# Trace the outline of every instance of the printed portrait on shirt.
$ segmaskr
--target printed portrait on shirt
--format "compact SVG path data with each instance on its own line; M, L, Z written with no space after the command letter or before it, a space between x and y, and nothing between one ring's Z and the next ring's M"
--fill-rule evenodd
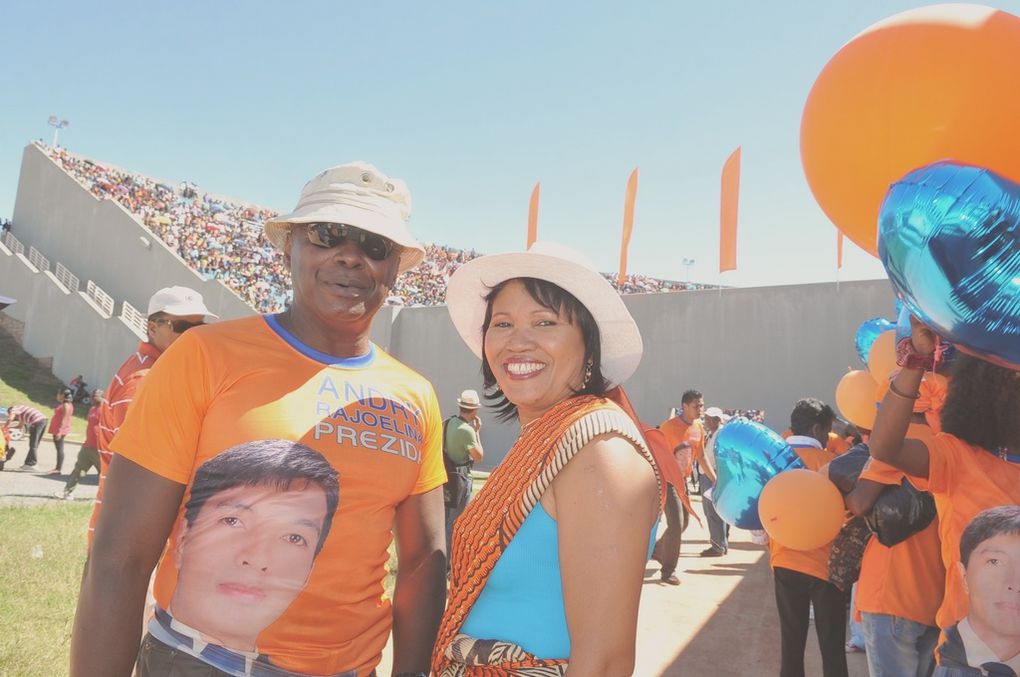
M339 475L320 453L299 443L281 440L258 440L233 447L202 464L196 473L181 523L170 550L179 573L168 611L176 627L197 631L203 641L238 652L257 653L258 635L282 616L308 583L317 557L329 533L340 500Z

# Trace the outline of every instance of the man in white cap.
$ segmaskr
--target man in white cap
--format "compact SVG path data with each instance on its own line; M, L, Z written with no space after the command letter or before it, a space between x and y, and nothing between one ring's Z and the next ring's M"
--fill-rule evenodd
M446 561L443 522L442 416L431 384L369 341L372 322L400 273L419 265L425 250L406 229L411 199L405 184L362 162L325 169L305 185L294 212L266 221L265 236L282 251L293 280L293 302L283 313L222 322L189 332L155 365L116 438L103 511L83 580L71 647L72 675L129 675L136 660L139 677L180 674L367 676L374 672L392 628L394 675L425 675L445 601ZM221 455L257 448L287 449L298 445L309 448L330 465L339 483L339 505L327 534L320 518L328 504L321 488L302 479L302 459L282 451L273 474L233 487L234 478L218 476L196 484L196 472ZM185 608L173 601L185 556L190 581L201 588L198 605ZM146 584L158 560L154 586L155 612L139 649ZM392 602L383 590L394 533L400 560ZM267 617L275 620L242 637L238 630ZM189 514L188 506L204 504L200 514Z
M702 493L702 504L710 536L710 546L700 553L700 557L717 557L727 554L729 526L721 518L715 508L711 491L717 482L716 465L714 448L717 431L730 419L719 407L712 406L704 411L704 421L706 437L702 461L699 465L700 476L699 483Z
M444 490L447 553L450 551L453 523L465 509L471 497L473 482L471 471L473 464L481 461L485 455L480 439L481 419L478 415L480 400L477 391L469 389L463 391L457 401L459 413L444 421L444 462L448 477Z
M147 310L146 341L139 343L138 349L126 359L112 379L98 413L98 425L96 429L96 446L100 459L100 473L98 490L88 530L88 541L91 547L94 531L103 500L105 480L113 454L110 444L124 420L130 405L143 379L162 354L187 330L205 323L206 319L219 317L207 309L200 293L187 287L173 286L160 289L150 297Z

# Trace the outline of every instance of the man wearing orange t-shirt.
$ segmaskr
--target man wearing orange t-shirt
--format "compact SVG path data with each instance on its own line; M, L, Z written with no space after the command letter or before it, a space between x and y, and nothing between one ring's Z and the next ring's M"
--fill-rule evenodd
M98 489L88 529L88 542L91 547L95 527L102 504L107 473L113 454L110 444L125 419L128 410L142 380L161 355L188 329L203 324L207 317L217 318L205 305L202 294L192 289L180 285L161 289L151 296L148 303L147 320L147 341L139 343L137 350L125 360L112 379L99 409L95 441L100 460L100 472Z
M814 621L822 658L824 677L846 677L848 673L844 645L846 622L845 595L828 580L828 562L832 543L807 551L794 550L778 543L773 539L769 541L770 563L773 569L776 600L781 630L781 664L780 677L804 677L804 655L810 619L810 607L814 608ZM835 417L833 410L818 399L806 398L798 401L791 414L791 436L786 439L806 468L817 471L837 456L824 448Z
M941 561L937 519L925 528L892 547L885 546L875 537L869 540L863 555L856 596L856 607L851 613L860 613L870 673L874 677L928 677L934 668L934 651L940 634L935 624L936 613L942 601L945 584L945 571ZM868 515L885 487L900 485L906 476L899 470L872 458L861 474L853 490L846 498L848 508L856 515ZM914 431L911 436L931 435L930 431Z
M394 675L425 675L446 597L441 413L431 383L370 342L372 322L400 273L419 265L425 251L406 228L411 199L405 184L362 162L324 170L304 186L295 212L266 221L265 236L283 252L293 280L293 303L281 314L233 320L191 330L163 354L147 376L115 438L105 500L85 574L72 639L72 675L129 675L136 658L138 677L178 674L364 677L373 674L392 630ZM150 573L158 561L154 586L155 612L139 651L142 608ZM392 603L385 591L389 551L395 537L399 563Z
M701 393L694 389L683 392L680 415L669 419L659 427L673 451L684 478L690 476L694 460L703 458L704 430L701 419L704 408L704 400ZM680 581L675 572L680 553L684 523L689 516L677 493L677 488L669 486L665 506L667 529L655 544L652 558L661 564L661 580L670 585L679 585Z

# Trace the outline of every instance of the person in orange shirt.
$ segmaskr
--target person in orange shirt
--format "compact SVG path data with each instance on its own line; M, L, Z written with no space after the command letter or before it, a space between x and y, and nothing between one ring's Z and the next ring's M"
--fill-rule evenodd
M886 547L876 538L870 538L863 554L853 613L860 615L871 677L928 677L934 668L934 651L940 634L935 624L935 615L942 600L945 583L945 569L942 564L937 520L933 520L926 528L894 546ZM854 515L868 515L876 501L886 486L899 486L905 477L904 473L884 463L871 459L861 474L853 490L846 498L847 506ZM910 436L931 435L930 431L917 431Z
M292 278L293 302L282 314L247 317L190 329L167 349L148 373L114 439L104 501L83 578L71 645L71 675L129 675L136 664L139 677L163 677L165 661L172 661L174 674L267 674L366 677L374 672L393 630L393 673L426 675L445 602L446 561L443 505L442 418L432 385L370 341L373 321L401 272L417 267L425 252L407 228L411 198L405 184L360 161L324 170L305 184L294 212L266 220L263 235L282 252ZM198 472L238 446L282 440L270 455L288 455L290 449L309 448L336 472L342 497L327 535L328 491L302 479L287 485L266 468L254 494L239 486L193 511L203 490ZM395 539L399 562L392 602L385 591L389 550ZM154 568L155 615L140 638L146 589ZM250 541L250 527L277 538ZM217 587L203 595L194 590L215 581ZM311 545L315 532L323 534L321 545ZM230 601L209 606L208 598Z
M701 419L704 408L704 398L699 391L691 389L683 393L681 401L681 413L663 423L660 428L672 448L684 478L690 476L694 460L703 458L703 446L705 435ZM677 492L677 488L669 486L664 509L668 527L655 544L651 558L661 564L660 576L663 582L670 585L679 585L680 581L675 572L679 557L685 523L689 516L687 509Z
M927 479L925 489L933 494L938 512L942 560L946 570L945 595L935 618L938 626L943 632L967 616L969 606L964 579L959 567L961 534L968 523L981 511L989 508L1020 503L1020 379L1016 372L968 355L961 355L957 359L941 418L942 431L928 440L912 439L906 436L923 375L933 367L937 338L933 332L913 318L911 338L898 347L898 361L902 368L892 381L877 415L870 441L871 455L915 477Z
M845 595L828 580L828 563L832 542L810 551L797 551L770 540L769 546L781 635L781 664L780 677L804 677L804 655L810 618L810 608L814 607L814 620L822 658L824 677L844 677L848 675L844 643L847 619ZM835 417L832 408L814 397L798 400L791 414L791 436L786 439L806 468L817 471L837 457L824 449Z
M139 343L137 350L126 359L110 382L105 399L100 404L95 442L100 461L99 485L88 528L88 544L91 548L96 523L102 507L107 472L112 458L111 442L125 419L130 405L143 379L162 354L187 330L203 324L207 317L217 318L205 305L202 295L193 289L181 286L174 286L158 290L149 298L147 316L147 341Z

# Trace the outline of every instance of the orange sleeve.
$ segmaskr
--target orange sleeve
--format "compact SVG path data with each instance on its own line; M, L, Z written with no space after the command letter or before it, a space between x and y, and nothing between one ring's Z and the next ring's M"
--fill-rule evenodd
M411 492L412 495L424 493L444 484L448 480L442 457L442 442L443 436L441 411L434 390L429 385L427 395L426 418L426 439L418 479Z
M683 437L677 429L678 427L679 417L675 417L664 422L660 427L660 429L669 444L669 448L671 453L675 452L676 448L681 445L684 441Z
M210 399L210 391L207 358L200 340L192 333L185 333L159 359L144 379L128 410L126 418L111 443L111 449L156 474L182 484L187 484L193 469L205 409Z
M929 457L929 470L926 490L936 493L946 493L955 473L955 468L958 456L956 447L943 433L939 433L933 440L921 440L928 449Z
M860 479L870 480L880 484L893 485L899 485L905 475L902 471L888 464L873 458L867 464L861 474Z

